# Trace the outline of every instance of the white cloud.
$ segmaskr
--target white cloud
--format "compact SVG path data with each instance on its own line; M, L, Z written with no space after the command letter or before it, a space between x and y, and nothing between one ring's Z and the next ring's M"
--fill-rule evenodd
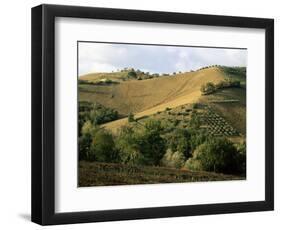
M205 48L195 47L156 46L146 45L111 44L101 43L91 43L79 42L79 75L81 75L92 72L108 72L127 67L132 67L136 69L146 70L150 72L167 73L182 71L188 71L192 69L197 69L201 67L215 64L231 66L246 66L247 62L247 51L239 49Z

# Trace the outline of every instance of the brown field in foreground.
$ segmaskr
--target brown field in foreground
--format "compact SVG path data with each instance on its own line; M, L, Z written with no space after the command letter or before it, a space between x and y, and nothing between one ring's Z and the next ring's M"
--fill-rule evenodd
M170 168L161 167L139 166L134 166L122 164L109 163L87 162L83 161L79 163L79 187L95 186L118 185L148 184L165 183L195 182L219 181L236 180L244 180L245 177L221 174L209 172L199 172Z

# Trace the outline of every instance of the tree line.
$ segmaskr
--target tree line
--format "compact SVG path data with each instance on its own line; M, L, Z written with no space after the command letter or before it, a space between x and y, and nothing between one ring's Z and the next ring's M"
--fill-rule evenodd
M153 119L148 119L140 125L135 121L130 122L128 125L121 127L117 133L113 135L110 131L100 127L101 122L94 122L98 119L91 119L84 121L79 132L79 160L128 164L133 165L157 166L179 168L184 168L192 170L198 170L231 174L242 174L246 172L246 143L236 145L225 138L212 136L202 130L199 129L200 121L195 112L190 121L189 128L179 128L170 124L168 126L164 121Z

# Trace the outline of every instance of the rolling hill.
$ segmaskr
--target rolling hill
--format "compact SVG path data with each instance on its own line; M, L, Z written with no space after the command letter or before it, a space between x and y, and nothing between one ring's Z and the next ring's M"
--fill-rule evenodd
M107 146L107 142L114 143L118 148L118 157L112 162L104 160L91 161L79 161L79 186L134 184L204 181L245 179L245 172L243 160L238 161L240 170L236 177L230 174L216 174L207 169L197 169L198 159L193 154L204 139L204 134L213 140L222 139L217 137L223 137L223 143L231 142L240 154L246 139L246 67L231 67L211 66L195 71L170 75L158 75L140 72L134 76L129 74L130 70L108 73L96 73L79 76L79 132L83 133L89 129L89 133L93 133L98 137L88 140L85 134L81 145L81 151L89 149L86 144L93 146L93 140L98 141L105 139L105 145L95 145L98 147L92 152L97 153L102 146ZM165 141L166 152L160 151L166 156L168 150L173 151L169 159L169 163L179 160L180 167L159 163L154 165L146 164L140 166L134 165L135 160L146 155L148 149L153 149L153 156L158 154L157 149L154 145L155 141L147 130L151 121L154 125L160 124L161 129L160 140ZM128 126L123 131L129 132L129 142L127 142L127 136L117 131L124 125ZM188 143L181 135L188 131ZM177 148L172 150L170 138ZM186 143L191 144L186 151ZM212 90L208 89L206 85L211 85ZM182 155L187 152L193 155ZM107 149L105 156L109 157Z
M79 86L79 100L82 101L98 102L107 107L116 109L121 115L125 117L130 113L134 113L136 118L152 115L160 111L164 111L167 107L173 108L190 103L198 102L202 96L200 91L201 85L210 82L217 83L225 79L223 72L217 67L212 67L197 71L156 78L144 80L132 80L121 82L117 84L100 85L88 84ZM105 127L114 131L127 122L127 118L124 118L105 124ZM102 76L99 74L93 74L80 77L81 80L94 81ZM122 78L117 73L114 73L117 79ZM112 73L107 74L113 79L112 78ZM102 78L106 77L105 73Z

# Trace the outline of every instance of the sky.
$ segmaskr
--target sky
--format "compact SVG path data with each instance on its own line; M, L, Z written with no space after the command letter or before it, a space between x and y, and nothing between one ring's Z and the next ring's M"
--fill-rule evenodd
M145 45L117 44L82 42L78 42L78 54L79 76L89 73L98 72L110 72L120 70L126 67L130 68L139 69L144 72L157 73L161 74L162 73L184 72L198 69L202 67L211 65L240 66L247 66L247 50L243 49L208 48L194 47L185 47Z

